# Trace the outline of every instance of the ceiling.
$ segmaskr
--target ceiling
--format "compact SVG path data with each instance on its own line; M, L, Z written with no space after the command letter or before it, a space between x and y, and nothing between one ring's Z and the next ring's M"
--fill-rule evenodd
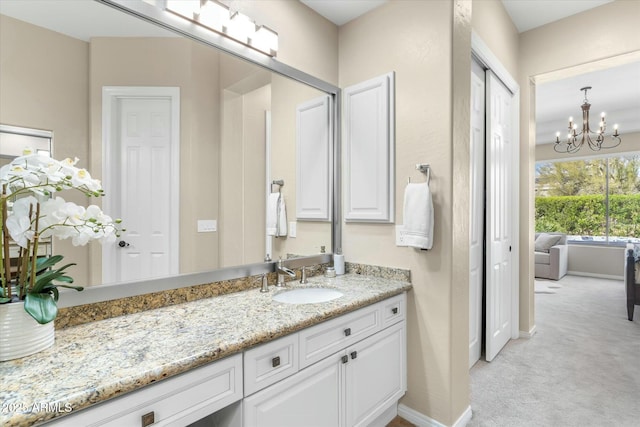
M568 116L579 117L581 113L580 107L584 97L579 88L586 86L593 86L588 95L592 108L592 125L595 126L601 111L606 111L609 125L619 123L621 133L640 132L640 62L629 64L537 85L536 100L536 143L549 143L554 141L556 132L566 133ZM113 36L115 28L119 36L174 36L172 33L150 24L143 27L140 20L92 1L10 0L0 0L0 13L31 22L86 41L93 36ZM517 28L527 30L611 1L607 0L502 0ZM299 0L340 26L390 0ZM100 20L80 18L98 14ZM46 7L55 2L56 14ZM38 4L38 14L33 14L33 4ZM68 13L60 13L61 8L68 8ZM100 26L85 24L100 21ZM532 4L537 5L537 11L530 10Z
M519 32L523 32L558 20L613 1L614 0L501 0L511 19Z

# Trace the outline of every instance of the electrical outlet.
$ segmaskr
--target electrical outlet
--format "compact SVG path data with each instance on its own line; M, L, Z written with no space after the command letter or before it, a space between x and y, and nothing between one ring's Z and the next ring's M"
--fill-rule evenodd
M197 223L197 232L199 233L216 232L217 230L217 221L215 220L198 220Z
M408 245L404 242L404 238L403 225L396 225L395 230L396 228L396 246L402 247L406 247Z
M293 238L297 237L297 222L292 222L294 221L290 222L289 223L289 228L288 233L289 237Z

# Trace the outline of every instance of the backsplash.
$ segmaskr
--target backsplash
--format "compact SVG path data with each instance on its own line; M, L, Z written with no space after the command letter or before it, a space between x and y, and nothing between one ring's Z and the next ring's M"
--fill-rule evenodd
M65 308L61 308L55 321L55 328L59 329L82 324L149 310L246 290L261 287L261 275L248 277L180 288L119 299ZM350 263L346 262L345 266L346 272L403 281L410 282L410 270ZM306 267L308 277L324 274L325 269L330 264L318 264ZM274 285L277 279L276 273L268 273L268 279L269 285ZM297 276L290 280L299 280L301 270L296 270Z

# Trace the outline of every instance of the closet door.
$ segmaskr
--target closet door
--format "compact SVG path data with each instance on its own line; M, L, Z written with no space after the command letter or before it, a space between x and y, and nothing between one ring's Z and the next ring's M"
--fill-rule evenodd
M472 63L471 84L471 122L470 151L471 171L470 175L471 199L470 231L469 312L469 367L473 366L480 358L481 354L482 334L482 321L484 269L484 201L485 179L485 71L474 59Z
M516 106L512 94L491 71L486 70L486 109L487 113L486 124L486 178L487 182L486 225L486 360L491 361L508 341L511 336L513 319L512 314L512 294L514 286L512 251L513 233L512 221L515 214L513 185L518 181L513 179L513 156L514 144L512 120Z

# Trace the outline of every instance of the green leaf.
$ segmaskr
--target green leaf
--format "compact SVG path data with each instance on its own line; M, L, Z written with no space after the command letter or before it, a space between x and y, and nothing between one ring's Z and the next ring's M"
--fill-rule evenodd
M11 299L10 298L0 297L0 304L11 302Z
M37 273L46 269L53 266L64 258L62 255L52 255L54 256L46 257L41 257L37 258L36 263L36 273Z
M60 287L77 290L78 291L83 291L84 289L84 287L80 286L74 286L58 284L56 287Z
M50 294L34 293L27 293L24 303L24 310L28 313L40 324L45 324L54 320L58 311L56 303Z

